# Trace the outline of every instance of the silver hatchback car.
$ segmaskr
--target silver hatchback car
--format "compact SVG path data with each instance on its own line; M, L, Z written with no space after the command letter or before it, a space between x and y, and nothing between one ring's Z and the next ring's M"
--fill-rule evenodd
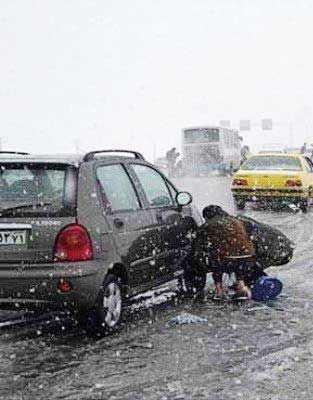
M87 321L92 320L93 328L105 331L116 329L120 322L123 301L127 298L180 276L185 278L187 287L197 291L205 286L205 274L192 260L192 241L196 226L202 221L198 211L190 205L192 196L186 192L180 192L156 167L145 161L141 153L119 150L90 152L82 156L35 156L23 153L0 152L0 308L19 309L41 308L45 310L64 309L77 311Z

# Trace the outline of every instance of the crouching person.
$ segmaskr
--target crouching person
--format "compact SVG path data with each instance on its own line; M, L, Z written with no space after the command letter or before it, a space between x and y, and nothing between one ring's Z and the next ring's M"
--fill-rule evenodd
M213 278L215 286L215 299L220 299L224 297L225 293L222 282L224 273L230 274L232 273L236 274L235 295L238 298L251 298L251 292L249 287L245 282L245 277L253 275L257 273L255 264L255 247L246 230L244 222L229 214L220 207L215 205L210 205L203 209L204 224L198 228L196 248L196 254L201 263L206 262L208 269L213 272Z

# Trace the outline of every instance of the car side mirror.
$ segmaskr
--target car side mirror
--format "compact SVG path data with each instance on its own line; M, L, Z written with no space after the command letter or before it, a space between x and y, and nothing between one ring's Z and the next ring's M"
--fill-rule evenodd
M189 205L192 201L192 195L188 192L178 192L176 196L176 201L178 205L182 207L185 206Z

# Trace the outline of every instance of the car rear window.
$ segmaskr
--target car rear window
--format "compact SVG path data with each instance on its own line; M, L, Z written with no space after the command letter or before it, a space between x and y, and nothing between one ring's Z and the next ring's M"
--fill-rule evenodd
M74 215L76 208L77 171L75 167L62 164L28 163L0 163L0 216L14 216L18 217L24 215L40 216L47 215L56 215L60 216L64 215Z
M298 171L302 170L301 164L299 159L295 157L281 156L254 156L249 159L241 166L240 170L287 170Z

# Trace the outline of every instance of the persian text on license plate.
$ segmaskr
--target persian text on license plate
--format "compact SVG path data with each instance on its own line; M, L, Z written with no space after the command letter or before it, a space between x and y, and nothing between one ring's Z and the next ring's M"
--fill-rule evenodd
M26 231L18 230L20 231L0 231L0 245L21 245L26 244Z

